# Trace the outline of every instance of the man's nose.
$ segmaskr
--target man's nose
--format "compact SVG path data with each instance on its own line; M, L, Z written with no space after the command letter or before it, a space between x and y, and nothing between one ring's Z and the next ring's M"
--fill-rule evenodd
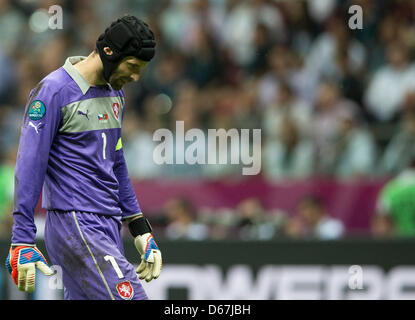
M133 74L132 73L131 78L134 82L137 82L139 80L140 76L139 74Z

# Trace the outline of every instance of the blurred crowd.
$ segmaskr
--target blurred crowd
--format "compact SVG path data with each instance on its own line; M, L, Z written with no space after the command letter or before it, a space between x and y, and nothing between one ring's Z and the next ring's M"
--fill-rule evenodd
M262 129L262 175L268 180L303 179L318 176L349 180L396 176L409 167L415 153L415 1L411 0L285 0L125 0L115 1L81 0L0 0L0 132L0 219L8 220L12 198L13 172L19 136L19 127L28 93L44 76L63 65L66 57L76 55L87 56L94 48L97 37L114 19L126 13L133 14L145 20L155 32L157 43L157 55L144 71L139 84L133 84L125 89L128 114L124 121L123 143L130 176L135 179L162 177L222 179L242 174L238 165L157 165L153 159L153 151L157 143L153 139L154 130L169 127L174 133L176 121L183 121L185 129ZM256 224L264 232L249 228L260 206L254 199L248 199L237 208L241 218L223 216L214 228L206 228L210 223L208 214L197 213L206 220L185 231L180 231L180 223L169 225L165 232L173 238L182 232L188 232L190 237L220 237L232 225L241 233L275 234L277 229L285 234L294 236L311 233L305 225L319 226L310 210L324 211L320 200L311 196L305 200L302 218L286 222L278 213L267 215L272 221ZM37 24L53 4L63 7L63 29L39 29ZM344 230L340 222L332 220L322 212L322 225L314 228L328 237L340 236ZM188 212L179 219L192 221L193 211L184 199L172 199L166 218L183 211ZM352 14L347 11L354 4L362 9L363 29L351 29L348 24ZM218 153L230 151L218 148Z
M339 220L331 217L324 202L320 197L311 194L303 196L296 206L293 212L286 212L278 209L274 210L265 210L259 199L252 197L241 201L235 209L211 209L207 208L197 211L186 197L179 197L169 200L158 215L152 218L153 227L160 236L170 240L213 240L236 239L246 241L253 240L292 239L307 239L330 240L338 239L345 235L345 229L343 223Z

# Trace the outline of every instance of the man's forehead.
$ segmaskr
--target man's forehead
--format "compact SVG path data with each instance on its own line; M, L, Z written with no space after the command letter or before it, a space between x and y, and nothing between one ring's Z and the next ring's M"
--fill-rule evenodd
M128 57L127 56L124 60L124 61L129 63L140 67L144 67L149 62L145 61L144 61L132 56Z

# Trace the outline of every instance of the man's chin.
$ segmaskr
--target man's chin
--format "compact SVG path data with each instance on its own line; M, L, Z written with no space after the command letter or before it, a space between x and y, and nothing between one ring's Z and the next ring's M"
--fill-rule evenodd
M110 83L111 87L115 90L120 90L122 88L123 84L124 83L115 82L117 83Z
M111 86L114 90L121 90L125 83L124 81L119 81L111 82L111 81L109 82Z

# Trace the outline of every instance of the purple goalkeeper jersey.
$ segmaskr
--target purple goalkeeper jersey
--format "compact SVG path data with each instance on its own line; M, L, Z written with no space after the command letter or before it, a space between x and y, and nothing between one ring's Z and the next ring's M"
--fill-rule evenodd
M33 217L35 207L43 187L42 207L48 210L89 212L103 215L128 217L136 215L141 211L128 174L122 148L121 135L122 120L125 112L125 97L122 90L116 91L108 85L98 86L90 86L73 65L85 57L69 57L63 66L48 75L31 91L23 119L15 172L15 197L13 214L14 220L12 243L34 243L36 228Z

